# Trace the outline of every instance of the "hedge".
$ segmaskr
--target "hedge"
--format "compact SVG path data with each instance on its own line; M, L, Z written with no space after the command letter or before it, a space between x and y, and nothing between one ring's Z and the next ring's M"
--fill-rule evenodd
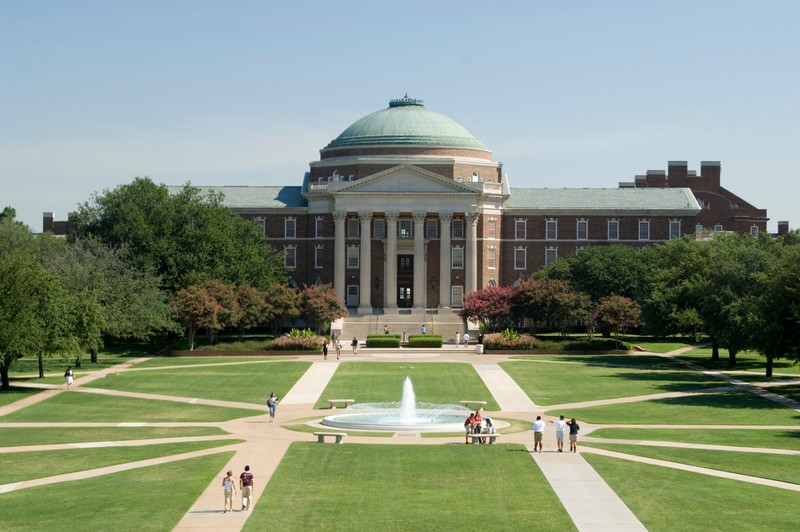
M369 348L399 348L401 343L401 336L398 334L382 334L378 335L368 335L366 345Z
M441 348L443 343L442 337L439 335L429 335L410 335L408 338L408 346L414 348L420 348L424 347L429 348Z

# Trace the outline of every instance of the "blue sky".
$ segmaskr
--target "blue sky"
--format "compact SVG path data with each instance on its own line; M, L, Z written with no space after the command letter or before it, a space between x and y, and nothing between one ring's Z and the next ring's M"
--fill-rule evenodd
M669 160L686 160L697 171L701 160L721 160L723 185L757 207L768 209L770 231L783 219L800 228L800 31L800 1L625 1L535 0L494 3L468 1L339 2L157 1L0 0L0 206L15 206L19 218L38 232L43 211L54 211L60 220L94 194L144 175L168 184L225 185L297 185L318 151L354 121L407 94L457 121L495 153L514 187L613 187L651 169L666 169Z

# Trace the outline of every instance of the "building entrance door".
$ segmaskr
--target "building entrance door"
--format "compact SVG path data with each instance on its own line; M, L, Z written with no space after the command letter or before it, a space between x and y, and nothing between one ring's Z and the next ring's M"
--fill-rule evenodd
M397 279L398 293L398 308L411 308L413 305L413 255L398 255Z
M397 289L399 290L398 297L398 308L410 308L413 306L412 287L410 286L401 286Z

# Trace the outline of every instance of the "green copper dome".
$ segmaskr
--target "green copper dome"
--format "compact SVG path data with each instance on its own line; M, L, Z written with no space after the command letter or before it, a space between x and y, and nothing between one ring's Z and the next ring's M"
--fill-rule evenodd
M390 101L389 107L363 117L351 125L325 148L330 148L375 145L431 146L479 149L486 148L462 126L446 116L426 109L421 100L408 98L407 94L404 98Z

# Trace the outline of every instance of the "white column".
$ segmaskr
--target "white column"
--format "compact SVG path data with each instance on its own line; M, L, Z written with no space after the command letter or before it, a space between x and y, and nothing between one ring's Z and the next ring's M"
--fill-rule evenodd
M468 213L466 217L466 250L465 293L477 290L477 259L478 255L477 244L477 229L476 229L479 213Z
M397 223L399 216L399 212L386 212L386 236L387 240L386 253L386 276L385 283L386 291L385 308L397 308L397 297L398 293L397 284Z
M414 288L413 299L413 306L416 308L426 308L426 277L424 239L425 221L426 213L413 213L414 227L414 269L413 284Z
M370 232L372 212L363 211L365 212L359 212L359 216L361 224L360 253L360 302L358 310L359 314L368 314L372 312L371 299L371 230Z
M346 260L345 221L347 216L346 212L336 210L333 214L335 224L334 247L334 290L337 298L339 298L342 304L346 304L345 294L346 288L345 272Z
M446 308L450 306L451 288L451 225L453 213L439 213L440 225L440 255L439 306Z

